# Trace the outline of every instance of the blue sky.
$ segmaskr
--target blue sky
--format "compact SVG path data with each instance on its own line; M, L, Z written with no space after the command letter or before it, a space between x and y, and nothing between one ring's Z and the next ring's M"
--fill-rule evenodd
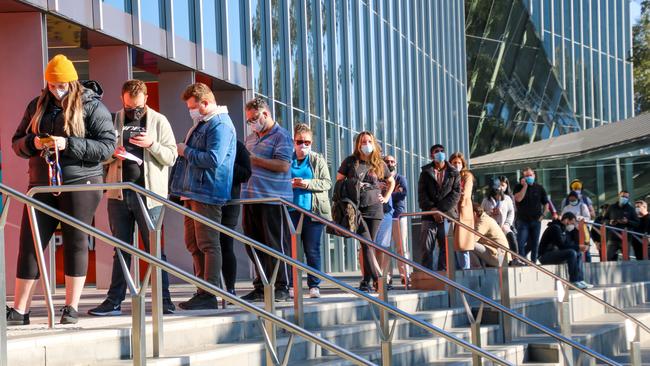
M638 0L634 0L630 1L630 15L632 20L632 24L636 24L639 18L640 14L640 1Z

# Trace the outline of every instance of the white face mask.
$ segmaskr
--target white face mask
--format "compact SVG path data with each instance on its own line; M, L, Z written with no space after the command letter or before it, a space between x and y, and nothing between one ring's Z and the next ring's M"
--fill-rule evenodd
M64 89L55 89L55 92L53 93L54 97L58 100L62 100L68 93L68 91Z
M566 231L569 232L573 231L575 229L575 225L573 224L570 224L566 225Z
M311 146L310 146L303 144L299 146L299 149L303 155L308 155L311 151Z
M371 154L374 150L374 146L371 144L365 144L367 145L362 145L360 149L363 154L367 155Z
M258 133L260 133L264 131L265 123L262 118L261 115L257 120L251 123L249 123L250 128L255 132Z
M453 166L457 169L456 170L460 172L463 168L463 165L461 164L457 164Z
M200 113L198 108L194 108L196 109L190 109L189 112L190 116L194 122L196 122L200 121L203 117L204 116Z

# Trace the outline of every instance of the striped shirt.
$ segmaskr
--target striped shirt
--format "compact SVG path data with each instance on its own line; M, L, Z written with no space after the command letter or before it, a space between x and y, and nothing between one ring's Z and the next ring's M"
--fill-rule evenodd
M274 172L258 166L252 165L252 174L247 183L242 185L241 197L244 199L249 198L283 198L288 201L293 201L293 192L291 182L291 171L283 172ZM250 153L260 158L269 159L276 159L291 163L293 154L293 142L288 131L280 126L276 123L267 134L260 138L255 132L246 137L245 142L246 147Z

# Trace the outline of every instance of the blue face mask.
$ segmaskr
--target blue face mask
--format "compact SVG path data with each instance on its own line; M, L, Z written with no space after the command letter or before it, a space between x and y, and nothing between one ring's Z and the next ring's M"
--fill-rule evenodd
M438 152L434 154L434 160L437 162L442 162L446 160L446 156L445 152Z
M535 177L533 176L528 176L524 178L526 179L525 180L528 185L530 185L534 184L535 181Z
M622 207L623 206L627 204L628 204L629 200L629 198L627 197L620 197L619 199L619 203Z

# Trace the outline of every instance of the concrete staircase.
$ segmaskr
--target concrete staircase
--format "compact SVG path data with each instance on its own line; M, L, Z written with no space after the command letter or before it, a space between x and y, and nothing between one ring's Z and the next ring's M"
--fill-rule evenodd
M58 326L53 330L46 329L43 308L35 308L32 325L25 327L10 327L8 349L9 365L130 365L130 329L129 305L125 302L123 309L127 315L111 318L83 317L76 326ZM164 357L147 359L149 365L265 365L265 350L258 318L233 307L224 310L196 312L181 311L171 316L165 316L164 329L165 340ZM380 363L380 339L370 306L364 301L324 287L322 299L305 299L305 327L311 331L376 363ZM640 262L602 263L588 264L587 280L601 286L589 291L630 313L650 325L650 305L648 301L650 265ZM623 363L629 362L622 318L606 312L602 307L577 292L571 295L573 339ZM557 342L516 321L513 341L505 345L501 328L488 311L481 329L481 337L485 349L516 364L560 365L564 363ZM393 365L469 365L472 361L471 354L453 344L404 321L398 321L393 346ZM468 341L470 337L468 318L462 306L450 306L449 295L446 291L417 292L398 289L390 292L390 300L394 305ZM530 268L511 268L510 281L514 309L547 326L557 330L557 305L553 291L554 283ZM290 365L346 365L351 364L301 338L296 338L290 357ZM457 280L473 289L497 299L499 293L494 281L495 270L473 270L458 274ZM103 293L90 290L84 297L82 312L101 301ZM173 287L174 300L186 299L192 289L185 286ZM291 303L280 303L277 312L287 319L294 318ZM650 363L650 335L644 334L642 338L644 362ZM277 332L281 356L289 338L284 332ZM559 274L566 272L562 265L549 268ZM590 357L583 357L580 363L587 363Z

